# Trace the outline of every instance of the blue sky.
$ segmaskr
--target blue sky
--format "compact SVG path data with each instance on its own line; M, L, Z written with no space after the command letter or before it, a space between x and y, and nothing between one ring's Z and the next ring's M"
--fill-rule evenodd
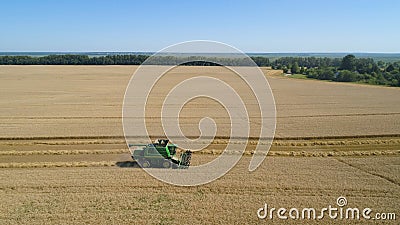
M169 45L184 41L195 40L214 40L232 45L246 52L400 52L400 11L400 1L396 0L280 0L241 1L237 0L215 1L209 0L193 1L159 0L118 1L86 0L2 0L0 6L0 51L157 51Z

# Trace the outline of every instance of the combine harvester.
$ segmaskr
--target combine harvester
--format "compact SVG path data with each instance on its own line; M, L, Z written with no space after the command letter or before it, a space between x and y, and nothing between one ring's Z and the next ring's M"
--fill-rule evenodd
M180 154L179 159L177 156L177 146L173 144L168 144L169 140L165 139L161 139L157 141L157 142L145 145L143 144L129 144L129 151L130 149L132 159L138 163L142 168L148 168L152 167L159 168L187 169L190 165L190 163L192 152L188 150Z

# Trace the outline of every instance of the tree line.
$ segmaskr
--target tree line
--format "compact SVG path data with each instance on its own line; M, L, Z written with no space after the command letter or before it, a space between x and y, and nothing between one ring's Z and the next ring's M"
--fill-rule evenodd
M172 65L181 64L189 66L214 66L218 65L239 66L245 66L254 64L248 58L234 57L216 57L194 56L152 56L148 62L150 55L112 55L92 57L85 55L49 55L47 56L38 57L26 56L0 56L0 65L140 65L144 63L158 65ZM258 66L270 66L270 62L268 58L264 57L250 57Z
M322 80L328 80L342 82L356 82L380 85L400 86L400 62L387 63L382 61L375 62L372 58L356 58L354 55L350 54L342 58L315 58L313 57L305 58L287 57L278 59L272 63L272 68L277 69L281 69L286 73L307 75L307 77Z
M145 55L113 55L94 57L90 57L86 55L71 55L51 55L39 57L25 56L0 56L0 65L139 65L143 63L149 56Z
M391 63L380 61L376 62L370 58L357 58L351 54L342 58L314 57L283 57L271 60L268 57L254 56L250 58L259 66L269 66L275 69L280 69L287 73L298 74L302 74L310 78L343 82L357 82L381 85L400 86L400 62L395 62ZM174 65L199 66L216 66L220 65L235 66L247 66L252 64L248 58L232 57L216 57L194 56L158 56L149 58L149 55L113 55L90 57L86 55L68 55L51 55L39 57L25 56L0 56L0 65L140 65L144 63L155 65Z

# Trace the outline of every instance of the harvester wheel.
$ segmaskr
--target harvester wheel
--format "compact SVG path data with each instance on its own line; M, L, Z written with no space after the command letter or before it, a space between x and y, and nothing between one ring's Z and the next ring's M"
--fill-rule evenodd
M142 163L142 167L145 168L149 168L150 166L150 162L146 160L145 159Z
M163 167L166 168L170 168L171 164L169 161L165 160L162 164Z

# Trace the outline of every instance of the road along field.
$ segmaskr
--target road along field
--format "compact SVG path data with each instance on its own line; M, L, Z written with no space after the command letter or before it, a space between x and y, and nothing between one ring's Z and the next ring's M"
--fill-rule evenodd
M259 114L252 95L230 70L219 67L179 67L173 70L159 82L150 97L146 110L149 116L146 120L151 135L155 137L164 135L159 123L162 100L167 90L184 79L201 75L213 76L229 83L238 91L249 109L252 136L244 156L237 166L225 176L212 183L196 187L176 187L159 182L143 171L130 159L123 136L121 117L121 111L125 88L136 67L132 66L0 66L0 220L0 224L43 224L43 220L49 223L64 224L88 223L92 224L129 223L172 224L242 224L271 223L257 218L257 210L266 203L271 207L299 208L310 207L321 209L329 205L336 206L336 199L340 196L346 196L349 207L372 208L374 212L395 212L397 217L400 213L400 90L396 88L290 79L278 76L279 72L263 68L274 94L277 110L277 123L276 138L267 158L255 172L248 172L247 168L256 142ZM188 103L181 113L181 126L185 134L195 137L199 135L198 122L203 116L214 117L218 126L217 137L209 147L193 155L193 164L197 165L211 160L219 155L227 144L230 124L225 110L215 102L200 98ZM360 224L376 222L363 220L342 221L330 219L327 214L323 220L281 220L274 216L273 223L312 224L321 223L330 224L345 222ZM383 224L398 224L398 220L381 221ZM138 143L146 141L138 137Z

